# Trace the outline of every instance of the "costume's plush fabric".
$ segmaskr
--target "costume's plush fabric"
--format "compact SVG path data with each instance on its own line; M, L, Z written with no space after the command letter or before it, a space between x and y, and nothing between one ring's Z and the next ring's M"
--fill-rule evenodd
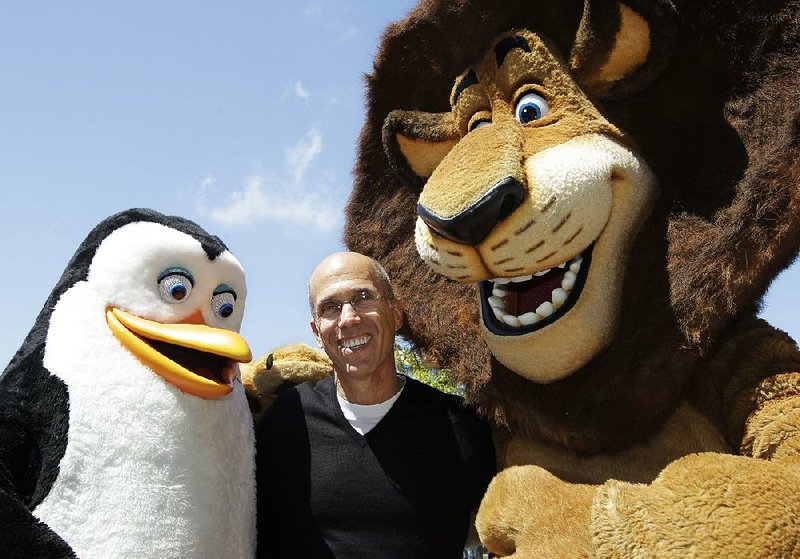
M333 364L324 352L301 343L290 343L276 348L253 361L240 366L242 382L246 392L253 418L256 423L269 405L274 401L278 394L287 388L306 382L315 382L333 374Z
M94 228L77 250L18 352L0 377L0 556L13 558L106 557L151 558L253 557L255 542L254 436L250 415L235 363L251 359L249 345L238 335L247 291L243 269L221 241L186 219L135 208L109 217Z
M496 440L501 468L481 506L477 525L484 544L499 556L686 557L800 555L800 355L793 339L754 317L769 282L796 257L800 243L800 2L793 0L606 0L429 0L386 31L368 81L367 116L361 137L345 235L347 247L376 258L386 267L407 310L404 331L434 364L448 368L467 388L469 399L498 424Z

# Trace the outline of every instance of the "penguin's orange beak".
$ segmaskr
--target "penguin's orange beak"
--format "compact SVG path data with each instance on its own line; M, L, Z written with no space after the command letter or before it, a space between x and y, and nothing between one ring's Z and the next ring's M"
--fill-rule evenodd
M139 361L169 382L185 392L204 399L216 399L231 393L237 374L237 362L249 362L253 357L246 341L236 332L211 327L201 323L164 324L139 317L115 307L109 307L106 312L107 323L115 336Z

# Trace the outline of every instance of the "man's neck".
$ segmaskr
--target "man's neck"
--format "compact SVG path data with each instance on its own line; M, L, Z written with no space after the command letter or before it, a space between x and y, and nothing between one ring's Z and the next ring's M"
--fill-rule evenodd
M356 379L335 373L335 381L337 390L340 396L352 404L365 405L372 405L381 403L387 401L399 391L403 384L401 380L394 371L389 377L377 378L373 376L365 379Z

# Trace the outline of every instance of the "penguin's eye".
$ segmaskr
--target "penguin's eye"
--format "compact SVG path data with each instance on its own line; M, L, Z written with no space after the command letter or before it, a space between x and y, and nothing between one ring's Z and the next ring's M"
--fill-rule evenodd
M233 314L237 297L235 291L229 286L221 283L214 291L211 302L211 307L216 316L221 319L227 318Z
M546 100L541 96L535 93L526 93L520 97L516 104L515 111L516 117L519 122L524 125L532 121L541 119L549 113L549 106Z
M160 274L158 280L160 294L163 300L170 304L180 303L186 300L191 292L194 282L193 278L190 272L182 268L169 268Z

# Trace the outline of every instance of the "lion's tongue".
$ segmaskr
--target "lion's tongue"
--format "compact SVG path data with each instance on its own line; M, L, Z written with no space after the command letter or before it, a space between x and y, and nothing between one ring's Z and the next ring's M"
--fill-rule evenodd
M519 316L528 312L534 312L543 303L551 300L553 290L560 288L564 275L564 269L554 268L544 275L539 277L535 276L530 280L520 283L513 283L503 286L508 292L503 298L505 310L508 314Z

